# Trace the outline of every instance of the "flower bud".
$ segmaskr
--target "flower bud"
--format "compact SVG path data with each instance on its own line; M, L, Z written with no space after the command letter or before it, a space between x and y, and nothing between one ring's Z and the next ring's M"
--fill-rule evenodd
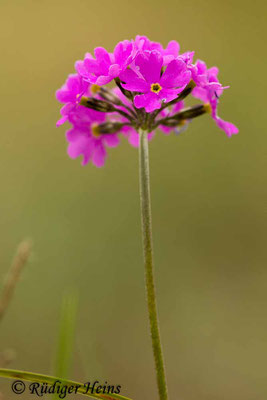
M170 117L164 118L160 120L157 121L156 126L162 125L170 127L181 126L186 122L184 121L190 120L203 114L211 112L211 108L210 104L200 104L202 105L197 105L190 108L185 109L178 113Z
M109 103L105 101L93 98L90 98L82 97L80 101L80 105L82 105L88 108L92 109L96 111L103 112L114 112L115 110L112 104Z
M173 119L179 120L183 120L192 119L210 111L210 109L209 105L205 104L203 105L198 105L185 109L178 113L172 116Z
M124 125L123 123L117 122L108 122L100 124L97 126L97 130L99 134L110 134L115 133L121 130L121 129Z

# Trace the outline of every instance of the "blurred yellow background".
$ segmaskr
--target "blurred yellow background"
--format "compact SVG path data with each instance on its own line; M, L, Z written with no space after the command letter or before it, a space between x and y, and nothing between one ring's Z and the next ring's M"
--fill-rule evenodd
M74 70L74 62L96 46L103 46L111 51L118 41L141 34L166 45L171 38L179 41L182 51L196 50L196 57L220 68L219 78L224 85L231 85L222 98L219 109L219 116L236 124L241 133L229 140L207 115L195 120L183 135L166 137L159 132L150 144L153 223L157 285L162 338L171 400L238 400L265 399L267 395L267 347L266 194L266 40L267 36L266 19L267 3L263 1L184 1L105 1L0 0L1 61L0 65L1 115L0 171L1 191L0 266L1 280L5 275L17 245L22 238L31 237L34 242L34 255L25 270L7 314L0 327L1 350L12 347L18 355L10 367L51 374L56 349L62 294L73 288L79 292L79 302L73 367L69 378L84 381L99 379L122 385L122 393L134 399L157 399L145 301L138 193L138 152L124 140L118 148L110 150L106 166L100 170L91 165L81 168L79 160L68 159L64 134L67 127L55 128L60 106L55 99L54 92ZM11 398L10 382L0 379L0 387L6 398Z

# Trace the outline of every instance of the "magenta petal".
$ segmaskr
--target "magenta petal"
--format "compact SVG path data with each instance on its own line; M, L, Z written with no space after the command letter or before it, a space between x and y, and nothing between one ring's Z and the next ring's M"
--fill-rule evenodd
M218 68L214 66L214 67L209 68L208 71L209 74L215 76L216 78L219 72Z
M161 108L161 102L156 93L151 92L149 93L135 96L134 101L136 108L145 108L146 112L148 112L148 113Z
M140 72L148 83L155 83L159 82L161 70L163 64L163 60L162 55L156 50L154 50L150 52L147 51L143 53L140 53L136 56L135 60L135 64L139 67Z
M68 119L68 116L63 116L63 117L59 119L56 123L56 127L58 127L65 123Z
M99 66L99 62L98 62L94 59L85 58L84 63L84 70L86 71L87 75L94 74L99 74L102 72L103 74L103 65ZM106 71L109 69L105 68L104 71Z
M116 147L118 146L120 141L119 140L118 136L115 134L108 134L104 136L103 139L105 143L108 147Z
M205 62L201 60L197 60L196 64L197 70L198 68L198 73L199 75L204 74L206 74L207 68L206 64Z
M62 107L60 111L61 115L68 115L74 108L75 110L75 105L72 103L68 103L66 104Z
M199 87L195 87L192 92L192 96L203 101L204 102L209 102L208 92L205 88Z
M129 143L134 147L138 147L139 145L139 134L133 129L132 129L129 134L128 139Z
M62 116L62 118L57 121L56 126L58 127L66 122L68 119L71 111L75 109L75 105L72 103L67 103L61 108L60 112Z
M67 131L66 136L69 143L68 149L67 151L69 156L74 159L82 155L83 157L82 165L86 165L89 161L91 157L94 146L92 141L90 137L84 132L74 129L70 129L72 130Z
M67 81L67 86L70 91L72 92L79 93L82 88L81 82L81 78L76 74L70 74Z
M189 52L186 52L180 55L179 57L187 64L191 64L193 62L194 52L195 54L194 50L193 52L191 51L187 51Z
M92 161L95 166L100 167L104 166L105 162L106 154L106 150L100 140L95 146L94 153L93 151Z
M95 80L95 84L101 86L105 85L112 81L113 77L111 76L100 76Z
M60 89L56 91L56 97L59 102L64 103L72 102L74 98L72 93L69 90L65 89Z
M123 41L118 43L115 48L114 51L115 62L119 64L120 66L124 66L129 63L132 59L133 47L133 43L127 40L125 40Z
M114 64L110 66L109 71L109 76L111 76L113 78L118 77L121 71L121 69L120 65L116 64Z
M143 79L138 76L136 72L135 72L131 69L126 69L121 75L120 73L120 78L123 82L127 82L126 83L121 85L127 90L141 92L145 92L149 91L150 87L148 83Z
M237 127L233 124L229 122L225 121L218 117L214 118L214 119L217 125L220 129L224 130L224 131L228 137L230 137L234 134L237 134L239 131Z
M179 59L170 62L161 78L160 83L163 86L167 88L173 88L177 86L181 86L185 85L189 82L191 77L191 73L187 68L185 62Z
M103 63L110 64L110 58L109 54L105 48L101 47L98 47L94 49L94 53L97 60L99 60Z
M178 95L183 89L183 87L179 89L162 89L159 94L160 99L165 102L169 102L173 100L178 97Z
M84 61L80 60L79 60L75 62L75 68L79 75L83 76L87 76L87 71L84 66Z
M179 53L180 47L179 43L176 41L173 40L169 42L165 51L163 52L166 54L170 54L174 56L175 57L177 57Z

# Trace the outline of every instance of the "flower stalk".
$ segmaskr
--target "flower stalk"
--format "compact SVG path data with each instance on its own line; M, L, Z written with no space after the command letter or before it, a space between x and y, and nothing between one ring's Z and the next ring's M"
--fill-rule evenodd
M161 343L159 325L156 299L153 258L152 225L150 191L149 164L149 156L147 132L143 130L139 130L139 168L140 190L141 213L142 227L143 243L145 272L145 279L147 300L147 304L149 316L150 329L153 351L157 380L158 391L160 400L167 400L168 398L162 347Z

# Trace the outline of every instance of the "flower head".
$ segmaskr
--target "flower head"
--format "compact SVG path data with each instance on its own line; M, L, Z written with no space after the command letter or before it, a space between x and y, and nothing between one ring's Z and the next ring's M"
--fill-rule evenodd
M218 80L218 69L214 67L208 69L205 63L199 60L193 64L194 52L180 53L180 47L177 41L170 41L164 49L161 43L151 41L145 36L136 36L135 40L125 40L117 44L112 53L101 47L97 47L94 51L94 56L87 52L83 61L77 61L75 65L77 73L69 76L64 84L56 93L57 100L64 105L60 111L62 116L56 125L60 125L67 121L71 124L72 128L67 131L68 153L72 159L82 155L82 166L90 162L99 167L104 165L108 147L116 147L119 143L119 134L127 137L130 144L136 148L139 144L139 133L141 129L146 131L150 141L154 136L158 127L166 134L183 132L192 119L209 112L219 128L223 130L229 136L238 132L237 127L231 123L223 120L219 117L217 111L219 99L225 89ZM186 108L184 99L191 94L203 102L192 107ZM116 87L112 89L104 86L114 80Z

